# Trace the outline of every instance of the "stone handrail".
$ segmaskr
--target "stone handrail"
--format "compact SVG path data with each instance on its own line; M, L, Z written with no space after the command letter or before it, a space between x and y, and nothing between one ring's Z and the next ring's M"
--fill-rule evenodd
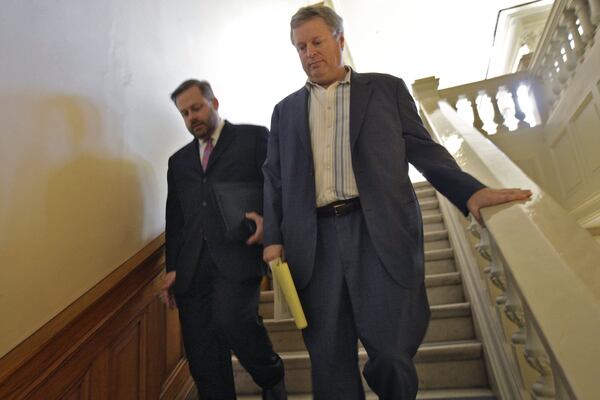
M594 44L594 40L600 21L600 0L556 0L553 5L549 18L533 56L531 67L532 74L540 78L545 87L544 97L546 101L545 107L550 113L561 94L579 65L584 59L590 47Z
M505 75L489 79L440 90L438 93L440 98L445 100L456 109L458 100L463 99L467 99L471 106L473 113L473 126L485 135L489 134L483 129L484 123L480 116L480 106L477 101L480 95L484 94L489 96L493 107L494 115L493 121L497 124L497 133L504 133L509 130L505 124L505 118L502 114L498 105L498 96L501 90L503 89L510 93L513 106L515 111L514 116L518 121L518 128L530 127L525 120L526 115L522 110L517 99L517 90L522 85L532 86L530 74L526 72L520 72L518 73Z
M473 223L470 230L481 239L476 249L489 263L486 273L502 294L497 296L495 306L516 325L518 332L506 338L506 343L522 354L536 373L537 381L526 389L536 398L559 399L592 399L598 396L598 370L596 363L600 355L600 247L587 231L583 229L552 199L491 142L462 120L451 105L437 96L437 79L420 80L412 89L421 106L422 115L437 140L449 149L462 168L491 187L519 187L532 189L533 195L530 201L487 208L482 211L485 229Z

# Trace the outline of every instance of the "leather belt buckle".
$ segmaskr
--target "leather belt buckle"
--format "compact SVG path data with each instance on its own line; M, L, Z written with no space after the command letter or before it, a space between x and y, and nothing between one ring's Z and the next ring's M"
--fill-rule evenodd
M343 215L343 211L347 203L342 203L340 204L336 204L332 206L333 208L333 212L334 216L338 217L342 215Z

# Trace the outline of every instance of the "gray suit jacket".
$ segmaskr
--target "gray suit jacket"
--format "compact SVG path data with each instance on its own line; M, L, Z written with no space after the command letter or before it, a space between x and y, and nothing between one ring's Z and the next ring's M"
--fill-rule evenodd
M461 170L445 148L433 141L423 125L411 96L402 80L386 74L361 74L353 72L351 78L350 117L350 138L352 163L367 228L379 258L395 281L405 287L415 287L424 280L424 256L421 213L408 173L408 163L413 164L435 188L466 214L466 203L470 196L485 185ZM301 288L308 284L314 265L317 235L316 199L313 161L308 120L308 90L304 87L280 102L274 109L266 159L263 171L265 176L264 207L265 245L283 244L296 285Z

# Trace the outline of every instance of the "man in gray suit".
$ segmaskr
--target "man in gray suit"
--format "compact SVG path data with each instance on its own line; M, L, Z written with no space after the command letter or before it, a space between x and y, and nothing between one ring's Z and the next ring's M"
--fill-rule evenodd
M286 254L308 321L303 337L311 358L314 400L364 399L357 354L357 338L361 340L369 356L363 372L369 385L380 398L388 400L415 399L418 387L416 371L412 360L425 334L430 314L424 283L424 256L421 214L408 174L408 163L413 164L442 193L465 214L472 213L478 218L481 207L530 197L530 192L516 189L492 190L462 171L444 148L433 141L420 120L414 102L402 80L389 75L356 73L341 62L344 40L342 18L325 6L308 6L300 9L291 19L291 38L308 78L306 85L280 102L274 109L265 165L264 260L271 261Z

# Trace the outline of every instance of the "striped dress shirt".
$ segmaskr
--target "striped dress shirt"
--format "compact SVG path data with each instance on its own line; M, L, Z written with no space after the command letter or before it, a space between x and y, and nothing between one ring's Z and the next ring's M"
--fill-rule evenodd
M358 191L351 161L349 123L350 103L350 84L351 70L347 66L347 73L344 80L336 82L325 88L308 80L307 87L310 93L309 100L309 124L315 174L316 196L317 208L339 200L358 197Z

